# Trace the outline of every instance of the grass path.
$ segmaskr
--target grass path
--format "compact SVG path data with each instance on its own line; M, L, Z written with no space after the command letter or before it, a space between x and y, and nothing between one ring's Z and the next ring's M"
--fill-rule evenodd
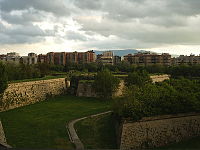
M83 150L84 148L84 146L81 141L76 132L75 127L74 129L74 124L80 121L85 119L98 117L108 114L109 114L113 111L107 111L105 112L100 113L96 114L95 114L88 116L76 119L69 122L67 126L69 132L68 133L70 137L70 141L74 143L77 150Z
M83 144L85 149L117 149L117 139L115 129L115 120L112 114L104 114L106 115L94 117L85 119L76 123L75 126L77 133Z
M0 117L2 121L7 139L8 144L9 144L14 148L50 148L71 149L75 147L70 143L65 126L68 121L72 120L93 114L106 111L110 109L110 102L106 102L99 99L91 98L83 98L68 96L61 96L59 97L53 98L47 101L40 102L35 104L19 108L5 112L0 113Z

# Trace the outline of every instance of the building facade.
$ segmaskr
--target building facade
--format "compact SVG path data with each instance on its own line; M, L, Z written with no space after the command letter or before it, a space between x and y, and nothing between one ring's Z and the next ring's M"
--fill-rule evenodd
M54 52L47 53L47 57L45 58L47 58L46 62L50 64L61 65L66 65L72 63L88 63L95 62L96 58L96 56L94 52L92 51L82 52L78 52L74 51L76 52L58 52L54 53Z
M28 56L23 56L22 58L22 62L25 64L32 65L33 64L37 64L38 60L38 58L37 54L33 53L29 53Z
M122 59L120 56L114 56L114 61L113 59L114 63L113 61L114 65L120 64L118 63L121 63Z
M19 54L15 52L10 52L12 53L7 53L6 55L4 54L0 55L0 60L3 61L11 62L18 63L20 62L20 58L21 58Z
M124 61L129 63L132 64L140 66L159 65L170 66L171 64L171 55L170 55L166 53L164 53L160 55L161 54L147 53L138 53L133 55L131 54L125 55L124 57Z
M188 56L180 55L180 56L176 58L172 58L172 65L195 65L200 64L200 55L198 56L192 55Z
M97 61L98 63L102 63L104 65L113 65L114 63L114 55L112 51L106 51L104 52L102 53L104 54L99 54L97 57Z
M38 63L47 63L47 55L39 54L38 57Z

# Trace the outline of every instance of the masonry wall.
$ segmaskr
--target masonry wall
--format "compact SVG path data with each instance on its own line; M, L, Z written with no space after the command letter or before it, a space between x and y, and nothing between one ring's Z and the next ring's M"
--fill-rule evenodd
M3 128L1 121L0 122L0 144L3 144L1 145L6 144L6 140Z
M172 116L160 117L155 118L155 117L145 119L138 122L129 122L125 123L122 125L122 129L121 140L120 149L141 149L157 147L165 146L166 145L188 139L193 137L200 136L200 114L192 115Z
M3 111L16 108L19 107L35 103L46 99L51 96L61 94L65 92L68 85L69 85L68 81L65 81L65 78L58 78L60 79L55 79L36 81L27 82L15 83L9 84L3 95L3 99L2 99L0 104L1 104L0 112Z
M81 96L86 97L97 97L97 96L93 87L92 88L92 83L88 83L88 82L83 83L79 82L77 90L76 96L80 96L81 98Z
M97 95L93 87L92 83L84 82L86 83L79 82L77 90L76 96L91 97L97 97ZM116 92L114 94L113 92L113 97L117 97L122 96L123 93L122 92L124 88L125 84L124 86L124 82L122 79L119 84L119 86Z
M170 75L165 74L163 75L153 75L149 77L151 78L153 83L158 82L163 82L165 80L169 80L170 79Z
M88 82L79 82L76 94L78 96L91 97L95 97L97 96L93 87L92 88L92 83ZM154 75L149 77L151 78L153 83L158 82L164 82L162 81L170 79L170 76L166 74L164 75ZM113 97L118 97L122 96L125 85L124 80L121 80L119 84L119 86L116 92L114 94L113 92Z

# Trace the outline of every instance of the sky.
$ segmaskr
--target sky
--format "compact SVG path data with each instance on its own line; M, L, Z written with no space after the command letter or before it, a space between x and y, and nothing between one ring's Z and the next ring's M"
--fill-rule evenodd
M148 50L161 53L182 54L188 55L193 54L200 55L200 0L0 0L0 54L14 51L19 53L22 55L26 55L30 52L40 53L44 54L51 51L84 51L94 49L98 50L121 49L137 49Z

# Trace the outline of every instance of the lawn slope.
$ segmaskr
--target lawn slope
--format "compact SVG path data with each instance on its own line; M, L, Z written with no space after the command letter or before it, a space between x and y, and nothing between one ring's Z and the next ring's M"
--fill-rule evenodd
M0 113L0 117L3 124L8 144L15 148L54 148L69 149L73 148L73 147L68 138L66 127L65 127L67 122L74 119L93 114L106 111L110 109L110 104L108 101L104 101L100 99L90 98L83 98L68 96L59 96L46 101L41 102L31 105L15 109L5 112Z

